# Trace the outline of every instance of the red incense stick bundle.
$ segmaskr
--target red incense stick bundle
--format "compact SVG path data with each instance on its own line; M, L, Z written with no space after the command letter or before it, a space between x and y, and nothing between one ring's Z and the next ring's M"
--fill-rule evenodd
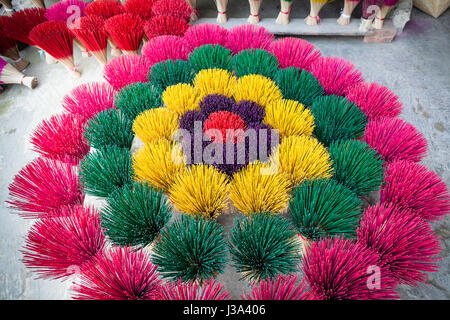
M84 11L87 4L86 2L79 0L64 0L54 4L46 10L46 16L49 21L62 21L66 22L68 27L72 28L78 26L74 25L75 19L85 15ZM74 39L75 44L80 48L83 57L89 57L90 55L84 46L76 39Z
M93 15L89 16L82 17L76 20L74 24L78 26L77 28L71 28L71 31L89 52L92 53L99 63L103 65L107 64L107 42L108 36L104 27L104 19L98 16Z
M154 37L164 35L168 35L183 36L189 27L189 25L187 21L181 18L170 16L156 16L147 21L144 26L144 30L147 37L150 39Z
M81 73L77 69L74 63L73 52L73 41L74 37L67 27L66 23L62 21L49 21L41 24L32 29L29 35L30 39L54 58L63 64L73 77L80 77Z
M152 7L152 12L153 16L171 16L181 18L188 22L189 22L192 13L192 9L189 4L186 0L158 0Z
M21 58L18 50L16 41L7 37L7 34L4 28L6 22L9 18L5 16L0 16L0 55L4 56L12 60L17 70L21 71L27 67L31 63Z
M143 20L137 16L127 13L117 15L110 18L105 22L105 28L108 33L112 39L122 51L126 54L135 54L138 52L142 39L144 35L143 24Z
M48 20L45 15L45 10L38 8L32 8L30 9L24 9L17 12L5 22L5 33L8 37L34 46L36 45L33 40L30 39L29 34L32 29L36 26Z
M106 20L116 15L124 13L125 9L122 4L118 1L114 0L98 0L92 2L86 6L85 10L85 14L89 16L92 15L98 16ZM111 39L107 39L111 47L111 56L119 56L123 53Z
M98 0L90 3L86 6L85 11L85 15L94 15L99 16L104 19L107 19L111 17L125 12L123 5L119 1L113 0Z
M127 0L124 5L125 11L129 13L140 17L141 19L146 20L150 19L152 16L152 7L156 1L157 0Z

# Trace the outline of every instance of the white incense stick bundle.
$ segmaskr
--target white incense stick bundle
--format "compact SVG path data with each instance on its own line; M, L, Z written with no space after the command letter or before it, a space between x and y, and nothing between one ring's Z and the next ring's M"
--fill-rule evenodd
M339 18L338 17L337 23L340 25L348 25L350 22L352 13L357 6L359 4L360 0L345 0L344 7Z
M36 87L38 83L37 77L29 77L20 72L15 68L11 65L7 63L4 59L0 58L0 84L4 83L5 84L19 84L24 85L32 89Z
M227 10L228 0L216 0L217 9L218 13L217 20L218 23L226 23L227 21Z
M311 0L310 3L311 7L310 9L310 13L305 19L305 23L310 26L314 26L320 23L320 19L319 15L320 11L322 8L327 2L327 0Z
M250 14L248 20L248 22L252 24L256 24L260 22L260 9L262 2L262 0L249 0L250 8Z
M278 16L275 23L283 25L289 24L290 21L289 18L293 2L293 0L280 0L280 11Z
M31 0L37 8L47 9L46 8L44 1L45 0Z
M381 10L377 11L375 18L373 22L373 28L376 29L382 29L384 25L384 21L386 17L393 8L395 6L390 6L384 5L379 9Z
M196 9L196 6L197 0L188 0L189 3L192 9L191 20L192 21L194 21L198 20L198 13Z

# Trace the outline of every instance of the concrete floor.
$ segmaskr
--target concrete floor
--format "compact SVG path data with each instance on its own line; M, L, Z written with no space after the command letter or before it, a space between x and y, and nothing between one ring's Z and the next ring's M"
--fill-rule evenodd
M324 55L342 57L351 61L361 70L366 80L378 82L392 89L400 98L404 105L403 117L423 132L429 143L429 154L423 162L427 167L435 171L450 185L449 113L450 89L450 10L436 20L414 8L411 22L407 25L403 33L391 44L364 44L360 38L337 38L323 37L305 38L320 49ZM34 91L22 86L10 85L0 97L0 293L0 299L65 299L69 297L67 287L69 283L34 279L34 275L20 262L20 250L32 221L26 221L9 212L4 202L8 195L7 189L14 175L31 160L36 157L28 141L35 126L52 115L63 111L61 105L62 99L74 86L91 81L101 81L102 77L101 67L92 59L81 59L78 50L75 57L83 74L81 79L73 80L68 77L63 67L59 65L46 65L35 48L28 48L21 54L33 63L25 73L39 77L40 84ZM440 272L431 274L428 284L414 287L400 287L402 299L450 299L449 216L442 221L435 224L436 233L441 237L443 251ZM228 267L225 273L219 278L233 294L233 298L237 298L244 288L248 288L246 283L237 281L239 277L232 267ZM218 219L228 229L233 217L228 216Z

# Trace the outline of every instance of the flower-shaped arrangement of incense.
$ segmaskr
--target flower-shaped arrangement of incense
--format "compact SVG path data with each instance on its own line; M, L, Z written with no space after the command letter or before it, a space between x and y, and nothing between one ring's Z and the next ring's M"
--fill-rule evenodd
M262 27L247 25L228 30L216 25L200 24L188 29L183 36L168 35L152 37L143 46L142 55L124 55L108 61L104 70L105 83L91 83L76 88L64 98L65 113L43 122L32 135L32 145L41 156L21 170L11 184L9 205L25 217L38 219L26 238L23 262L43 278L74 278L73 297L79 299L230 299L226 278L221 275L229 263L251 286L251 292L242 292L243 299L395 299L397 284L418 285L426 280L428 271L436 271L440 244L429 223L447 214L450 208L448 189L438 176L419 163L426 153L426 140L412 125L398 118L403 106L394 93L379 84L365 82L360 72L348 61L334 57L323 57L315 47L302 39L284 38L277 40ZM232 213L237 216L228 237L221 223L221 216ZM296 272L303 269L304 281L298 282ZM379 202L370 201L372 194L380 194Z

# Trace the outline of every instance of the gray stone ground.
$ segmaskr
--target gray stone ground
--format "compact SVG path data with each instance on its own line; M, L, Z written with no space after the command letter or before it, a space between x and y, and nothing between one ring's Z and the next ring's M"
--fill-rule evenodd
M449 120L450 82L450 10L436 20L414 8L411 22L407 25L403 33L391 44L364 44L361 38L337 38L323 37L305 38L320 49L324 55L339 56L351 61L360 69L367 80L378 82L392 89L405 105L401 117L407 120L423 132L429 143L429 152L423 163L439 174L449 186L450 180ZM0 98L0 299L65 299L69 297L67 290L68 283L35 279L33 274L20 262L20 252L26 233L32 222L23 220L8 210L5 203L8 193L7 188L15 174L25 165L37 155L30 150L29 136L36 125L53 114L62 112L61 102L63 97L70 89L79 84L102 79L100 67L93 58L81 59L78 51L74 55L83 73L82 79L72 80L66 76L66 72L61 65L46 65L41 59L36 49L28 48L22 52L24 57L33 63L25 73L39 77L40 85L33 91L25 87L10 85ZM440 263L440 271L431 275L427 284L416 287L400 287L402 299L450 299L449 256L449 218L434 224L435 231L442 239L443 259ZM248 289L247 284L238 280L239 276L235 273L232 267L228 267L225 273L218 279L226 283L234 298L238 298L243 289ZM224 216L218 219L228 231L234 216ZM19 1L30 6L23 0Z

